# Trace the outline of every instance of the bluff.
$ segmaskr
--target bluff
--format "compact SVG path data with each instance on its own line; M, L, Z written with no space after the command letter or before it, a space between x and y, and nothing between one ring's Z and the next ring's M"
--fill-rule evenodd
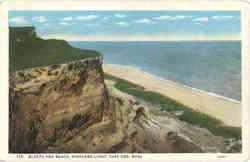
M86 50L82 54L82 50L72 49L68 50L63 62L47 62L45 61L41 64L37 59L29 65L29 60L16 60L10 64L21 65L10 74L9 87L9 153L114 153L118 152L129 153L135 152L154 153L159 152L163 153L218 152L228 152L233 150L227 148L222 137L216 137L208 131L180 121L175 118L168 115L163 116L150 111L155 108L131 96L120 91L114 87L114 82L110 80L104 80L104 75L102 67L102 57L95 52ZM31 40L29 36L21 41L25 48L22 52L27 51L29 57L31 48L33 49L33 55L41 55L39 48L26 46L27 40L33 42L40 41L46 44L48 40L43 40L39 38L34 38L35 34L31 34ZM47 49L55 58L63 56L56 50L52 50L53 46L59 49L61 45L68 49L67 44L55 45L50 42ZM76 51L83 55L86 54L90 57L78 56L72 59L71 54ZM48 60L49 56L45 54L41 60ZM14 50L22 48L23 46L15 45ZM17 57L14 51L11 57ZM51 42L57 42L56 39Z
M34 153L47 152L45 153L77 152L159 152L158 145L160 141L160 130L147 114L145 107L141 106L134 100L126 100L110 95L104 80L102 68L99 59L95 59L90 59L57 65L53 65L41 68L36 68L21 70L14 73L10 82L10 97L9 118L10 122L9 127L9 144L10 152ZM175 134L174 138L179 138L176 142L180 142L184 147L180 149L173 149L180 146L172 146L166 150L172 149L177 152L203 152L200 148L191 142L187 141ZM168 145L166 142L164 147ZM159 132L155 133L157 129Z

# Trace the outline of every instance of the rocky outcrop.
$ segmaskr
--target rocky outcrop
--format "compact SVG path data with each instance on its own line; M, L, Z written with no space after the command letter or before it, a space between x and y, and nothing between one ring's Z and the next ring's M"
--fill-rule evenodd
M157 109L137 99L118 90L114 86L114 82L108 80L104 82L104 76L101 63L101 57L45 67L40 67L18 71L12 74L10 81L9 98L10 98L9 113L9 152L14 153L118 153L116 152L128 153L136 152L151 153L161 152L161 153L220 152L227 150L223 142L223 138L213 136L210 132L204 129L194 127L186 123L179 121L170 115L157 115Z
M103 120L107 115L109 104L108 93L104 83L102 70L99 57L95 59L86 60L83 62L81 61L58 65L53 65L46 67L29 69L15 72L11 77L10 84L10 91L9 95L10 101L9 115L10 123L10 143L9 141L10 152L44 152L51 147L56 147L61 144L61 145L70 140L79 134L80 130L85 130L90 126Z

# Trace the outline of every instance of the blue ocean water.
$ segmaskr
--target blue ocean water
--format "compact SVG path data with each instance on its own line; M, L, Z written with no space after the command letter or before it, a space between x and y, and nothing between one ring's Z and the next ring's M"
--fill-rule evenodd
M96 50L102 53L104 57L104 63L134 66L144 71L160 77L169 80L188 86L210 92L240 101L241 99L241 41L208 41L206 42L68 42L73 46L79 48Z

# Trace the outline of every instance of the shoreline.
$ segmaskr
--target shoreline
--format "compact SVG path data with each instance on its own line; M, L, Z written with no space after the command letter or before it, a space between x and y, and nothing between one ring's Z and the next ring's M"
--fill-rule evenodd
M173 81L165 79L159 76L157 76L148 72L144 71L139 68L131 66L122 65L106 64L107 65L117 66L125 68L126 67L132 68L136 69L140 71L146 75L153 78L161 80L165 82L170 82L168 83L175 85L173 86L177 86L190 89L191 90L196 91L200 93L208 94L222 99L236 103L241 104L241 101L231 98L217 94L213 92L208 91L197 88L196 88L189 86Z
M195 88L191 87L162 78L141 70L140 68L129 66L110 64L103 64L103 68L104 72L129 81L142 86L146 88L147 90L154 91L173 99L193 109L214 117L218 119L223 121L226 125L235 126L241 126L241 102L233 99L216 94L212 92L209 92Z

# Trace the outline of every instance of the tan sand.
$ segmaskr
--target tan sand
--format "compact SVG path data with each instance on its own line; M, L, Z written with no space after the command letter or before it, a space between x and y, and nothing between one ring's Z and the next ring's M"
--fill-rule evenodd
M112 75L129 81L142 86L148 90L157 92L169 97L193 109L204 113L221 120L227 125L232 126L241 126L241 103L224 97L203 91L185 86L171 81L165 80L145 72L143 72L136 68L127 66L114 65L108 64L103 65L104 72Z

